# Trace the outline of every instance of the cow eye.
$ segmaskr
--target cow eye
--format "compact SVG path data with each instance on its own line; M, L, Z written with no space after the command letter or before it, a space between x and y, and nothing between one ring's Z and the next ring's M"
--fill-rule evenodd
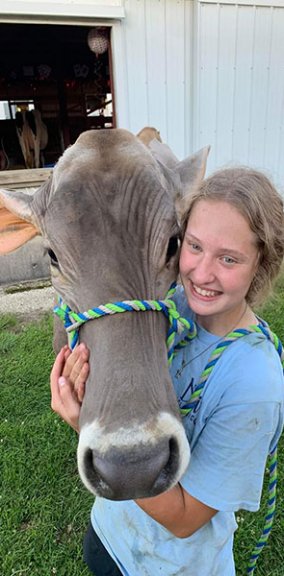
M52 265L57 266L58 266L58 260L56 256L56 255L53 250L49 249L48 250L48 254L50 258L51 262Z
M166 263L168 263L172 257L176 254L179 247L180 241L179 235L174 235L176 236L173 236L169 239L166 257Z

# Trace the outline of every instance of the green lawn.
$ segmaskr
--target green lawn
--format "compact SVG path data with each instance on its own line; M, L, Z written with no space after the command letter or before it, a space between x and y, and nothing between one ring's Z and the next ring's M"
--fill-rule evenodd
M82 539L88 520L93 498L82 485L77 473L76 462L77 436L50 410L49 374L53 361L52 342L52 319L48 315L40 321L20 324L14 316L0 316L0 467L1 484L0 489L0 555L2 566L1 576L88 576L82 560ZM284 553L283 549L284 535L284 444L282 440L279 449L279 476L277 514L269 543L261 555L255 574L259 576L283 576ZM256 514L238 513L239 527L236 538L235 553L238 576L245 576L245 569L249 554L262 529L266 498L264 493L263 510ZM271 300L261 312L284 342L284 278L278 282L276 297Z
M89 574L81 559L81 546L83 534L88 521L92 498L79 481L76 465L77 435L50 410L49 374L53 359L51 344L52 334L52 324L50 316L39 322L23 326L18 325L13 317L1 316L0 321L0 345L1 367L0 406L1 413L0 424L1 475L0 556L3 560L1 576L47 576L51 575L66 576L83 576Z

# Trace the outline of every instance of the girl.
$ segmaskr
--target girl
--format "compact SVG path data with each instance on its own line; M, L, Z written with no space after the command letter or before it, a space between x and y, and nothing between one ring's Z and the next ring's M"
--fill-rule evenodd
M244 168L222 170L207 179L188 199L182 223L183 238L180 255L180 276L182 284L174 297L180 314L190 318L197 324L197 336L189 345L178 351L171 367L171 374L180 407L185 414L183 421L191 449L191 459L186 473L174 488L156 497L134 501L115 502L97 498L91 513L91 522L85 541L85 559L91 571L98 576L158 576L186 575L191 576L234 576L235 570L232 549L236 525L234 513L241 509L256 511L259 507L267 455L277 443L283 427L284 384L281 362L273 344L262 331L255 331L255 327L266 324L254 314L253 307L263 301L280 269L284 251L283 202L269 180L259 172ZM52 408L77 430L80 406L88 373L88 351L82 343L71 355L65 348L58 354L51 376ZM204 372L212 353L231 332L244 328L223 351L213 369Z

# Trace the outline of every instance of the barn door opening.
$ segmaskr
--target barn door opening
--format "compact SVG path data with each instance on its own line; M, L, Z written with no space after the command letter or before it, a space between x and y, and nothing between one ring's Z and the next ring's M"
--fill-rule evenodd
M2 23L0 30L0 170L12 170L53 166L66 148L75 141L81 132L88 129L115 128L115 112L111 61L110 28L97 26L34 24L10 24ZM30 151L34 147L39 148L37 162L34 151ZM24 134L24 125L28 125L29 135ZM29 146L30 157L24 150ZM42 131L46 131L46 138L42 137ZM28 145L26 138L31 140Z

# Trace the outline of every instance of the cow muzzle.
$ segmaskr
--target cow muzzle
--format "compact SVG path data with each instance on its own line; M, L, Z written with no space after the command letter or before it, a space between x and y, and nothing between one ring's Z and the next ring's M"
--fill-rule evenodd
M99 496L113 500L124 500L155 496L173 487L178 481L188 465L190 453L189 446L182 424L173 416L162 412L153 424L142 425L131 428L121 428L114 433L106 433L96 422L84 426L81 432L78 448L78 467L81 478L86 487L93 493Z

